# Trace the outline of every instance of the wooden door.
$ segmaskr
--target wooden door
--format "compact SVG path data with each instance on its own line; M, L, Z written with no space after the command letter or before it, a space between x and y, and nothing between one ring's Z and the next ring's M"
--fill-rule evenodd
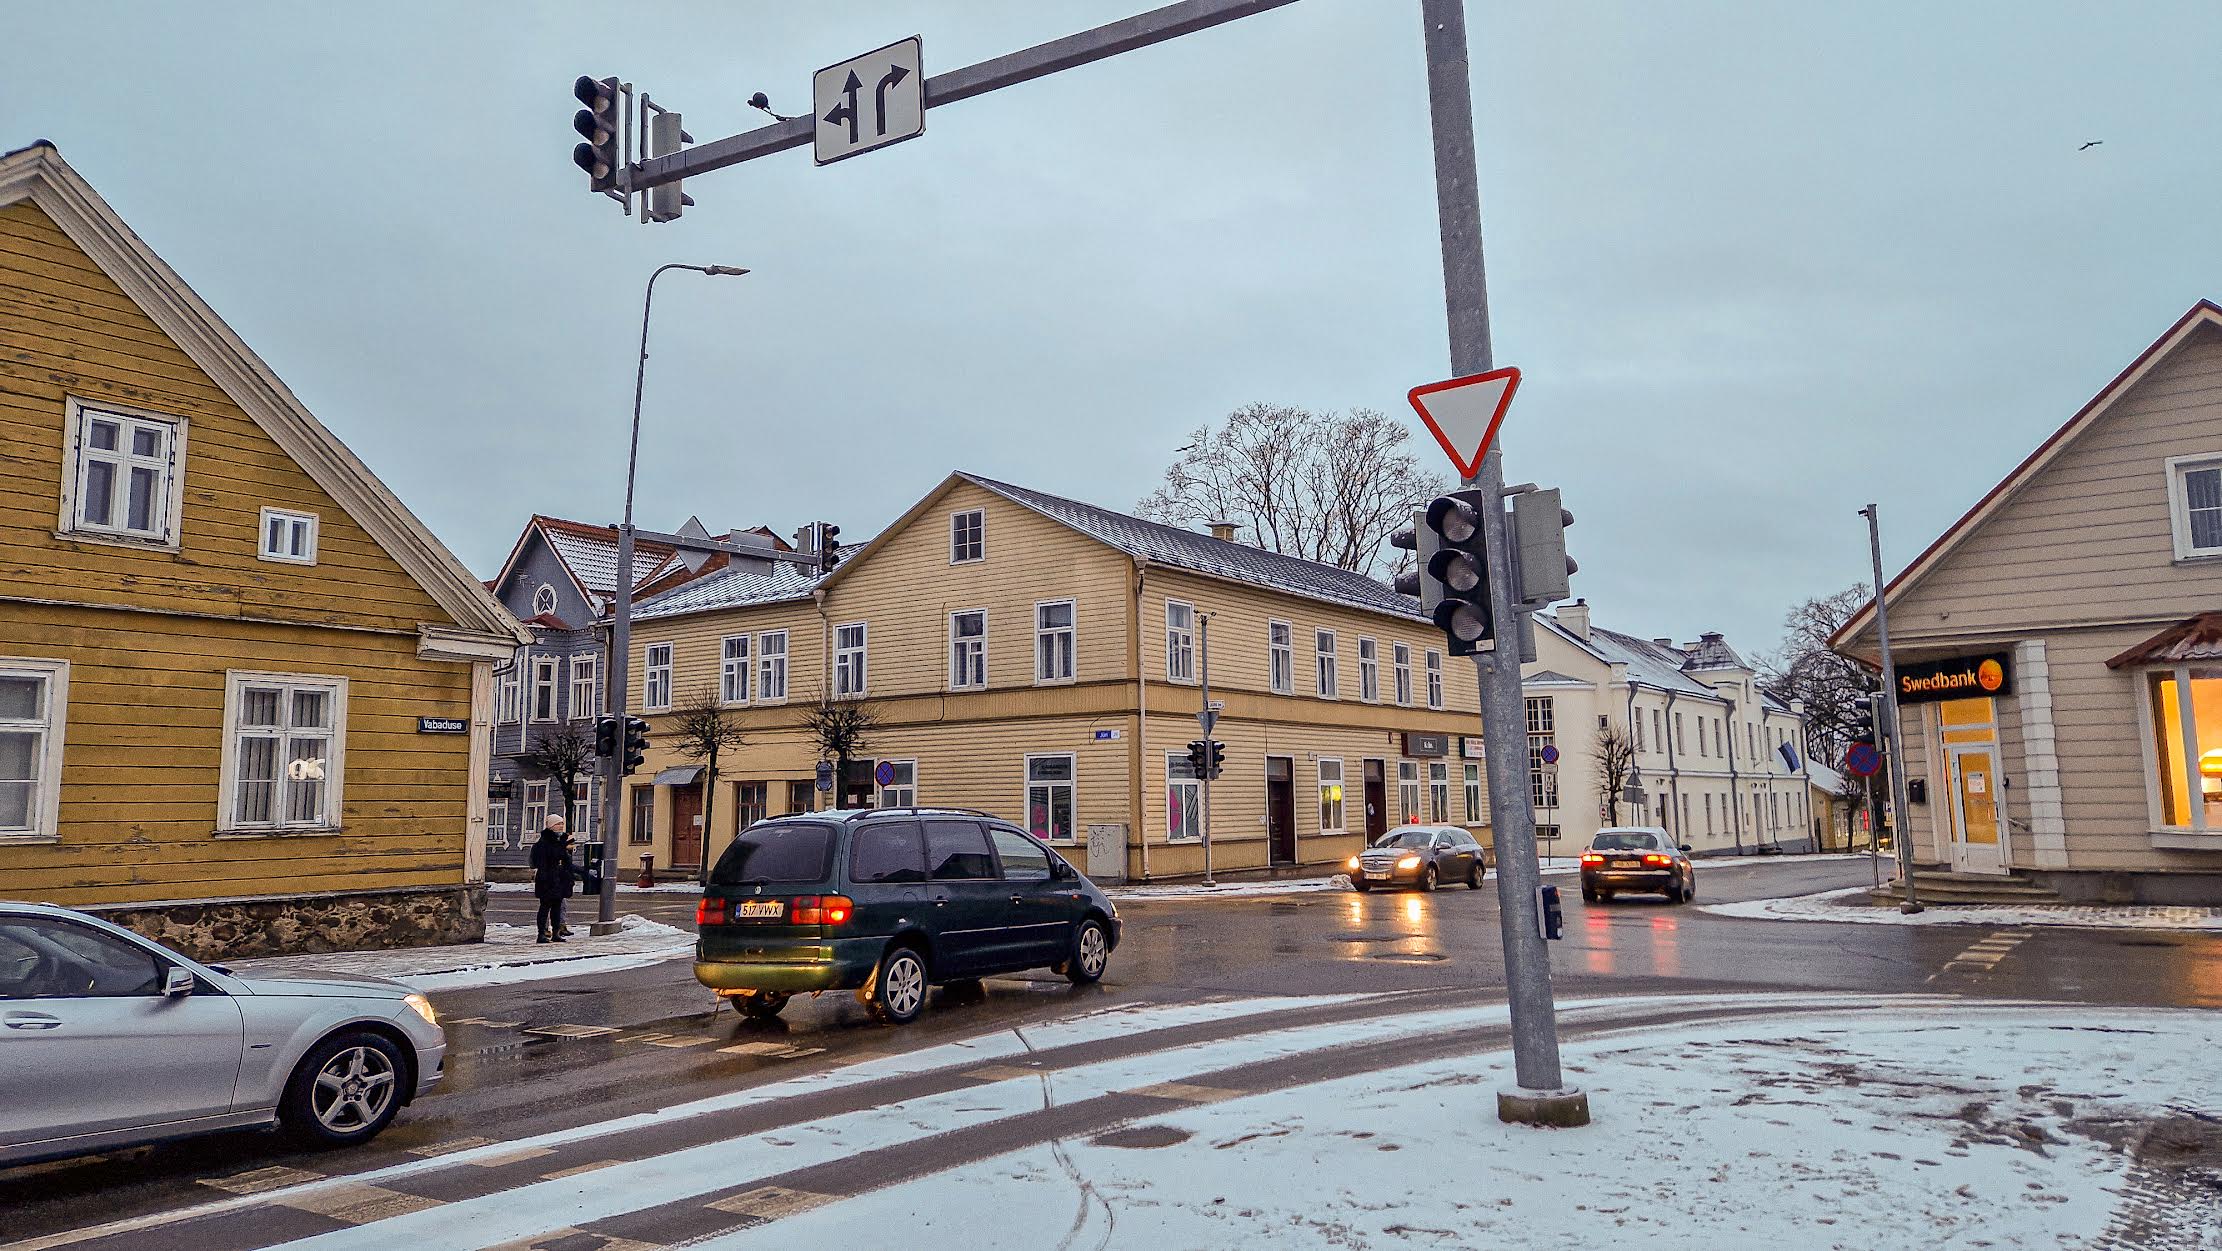
M1363 794L1365 806L1364 829L1368 846L1389 829L1386 795L1385 765L1383 761L1369 759L1364 762L1364 777Z
M698 786L673 787L672 818L672 856L674 868L693 869L700 867L703 850L702 795Z
M1269 847L1269 862L1273 864L1293 863L1297 860L1294 794L1291 759L1281 757L1268 757L1266 762Z

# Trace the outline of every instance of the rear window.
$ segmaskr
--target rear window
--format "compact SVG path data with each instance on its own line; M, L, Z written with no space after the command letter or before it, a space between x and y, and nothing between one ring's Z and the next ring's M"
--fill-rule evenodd
M715 865L710 881L714 886L739 886L757 884L815 884L830 879L834 828L822 822L769 822L756 824L737 836Z
M1601 832L1595 836L1591 845L1594 850L1657 850L1659 845L1656 836L1642 832Z
M850 877L855 883L919 883L926 881L924 837L919 823L913 820L880 820L867 821L858 826L852 838Z

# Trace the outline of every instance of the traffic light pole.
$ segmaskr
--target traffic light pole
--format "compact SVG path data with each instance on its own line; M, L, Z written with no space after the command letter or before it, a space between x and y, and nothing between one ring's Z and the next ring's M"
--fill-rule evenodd
M1500 920L1513 1040L1516 1087L1497 1093L1499 1119L1536 1125L1576 1126L1589 1123L1588 1096L1566 1086L1562 1075L1548 950L1539 919L1540 872L1527 767L1525 708L1521 682L1516 604L1512 588L1501 451L1492 447L1465 486L1481 491L1489 504L1479 510L1488 559L1489 592L1496 637L1495 652L1476 658L1483 734L1490 784ZM1463 0L1421 0L1452 374L1463 377L1492 369L1492 351L1480 222L1468 57Z
M1876 619L1883 684L1885 723L1877 726L1887 737L1889 751L1885 758L1890 773L1894 848L1905 892L1901 913L1916 914L1926 910L1918 900L1913 870L1911 841L1907 827L1909 809L1905 771L1906 760L1900 720L1896 673L1889 638L1885 589L1879 539L1878 508L1872 503L1860 510L1868 523L1875 592Z
M1212 771L1208 766L1215 727L1210 716L1209 657L1208 641L1209 613L1198 615L1199 635L1199 670L1203 715L1199 720L1204 726L1203 736L1207 765L1202 771L1202 842L1204 869L1202 882L1207 888L1216 886L1212 865Z

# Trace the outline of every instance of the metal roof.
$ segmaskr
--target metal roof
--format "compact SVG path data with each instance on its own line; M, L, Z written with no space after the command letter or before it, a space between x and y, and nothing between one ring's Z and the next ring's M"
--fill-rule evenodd
M1684 668L1696 671L1706 671L1732 668L1747 669L1751 667L1729 646L1719 632L1708 632L1701 635L1697 643L1686 649L1680 649L1685 656Z
M731 568L710 574L644 600L633 608L633 617L642 619L721 609L743 607L807 599L824 576L782 561L769 574Z
M1592 625L1589 631L1588 648L1609 662L1626 664L1631 680L1657 689L1716 700L1726 699L1718 690L1690 676L1683 669L1688 656L1683 650ZM1549 619L1553 627L1573 638L1555 619Z

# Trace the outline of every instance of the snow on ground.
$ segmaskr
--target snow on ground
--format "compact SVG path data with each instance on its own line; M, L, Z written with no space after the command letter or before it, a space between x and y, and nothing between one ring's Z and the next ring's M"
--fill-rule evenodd
M1495 1121L1493 1091L1511 1083L1509 1054L1450 1059L1176 1111L1092 1137L1013 1153L703 1242L721 1249L824 1244L859 1229L901 1229L910 1248L954 1248L1453 1247L1592 1248L2062 1248L2098 1245L2204 1248L2222 1245L2222 1200L2212 1181L2222 1162L2222 1083L2211 1064L2213 1014L1931 1004L1872 1017L1821 1013L1624 1032L1567 1045L1568 1078L1590 1092L1595 1122L1583 1130L1536 1130Z
M633 882L619 882L616 889L619 894L700 894L701 884L690 880L660 881L654 886L642 887ZM488 884L489 893L532 893L534 885L528 882L493 882ZM574 897L574 902L579 898L593 898L592 894Z
M2103 929L2163 930L2222 932L2222 909L2207 907L2053 904L2017 905L1926 905L1924 911L1910 915L1900 913L1895 905L1871 906L1865 887L1859 887L1786 898L1699 905L1706 912L1738 918L1914 925L2052 926Z
M693 952L695 940L692 932L637 916L625 916L616 934L592 937L583 923L573 925L575 936L563 944L539 944L531 927L488 922L485 941L477 944L318 954L239 961L227 965L241 976L341 972L390 978L427 992L587 975L644 966Z

